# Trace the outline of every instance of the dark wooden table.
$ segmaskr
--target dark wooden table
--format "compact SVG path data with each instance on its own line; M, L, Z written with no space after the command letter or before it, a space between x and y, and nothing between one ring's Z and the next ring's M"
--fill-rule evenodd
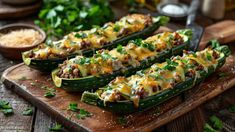
M54 119L42 112L31 104L14 93L8 90L0 82L0 98L10 102L14 109L14 115L6 117L0 112L0 132L27 132L31 131L38 132L46 132L50 130L48 129L56 124L56 122ZM223 108L235 102L235 98L232 93L235 93L235 87L234 87L212 100L210 100L205 104L182 116L160 128L155 131L182 132L195 131L195 132L203 130L203 126L205 122L208 118L208 115L215 110ZM5 58L0 55L0 75L2 75L2 72L7 68L20 62L14 62ZM212 24L217 21L213 20L200 15L197 18L197 23L204 27ZM33 116L22 116L22 111L29 107L34 108L34 112ZM231 19L235 20L235 11L231 11L226 13L225 19ZM0 21L0 26L11 23L16 21ZM27 23L27 21L31 22L32 18L26 18L22 20ZM177 24L182 26L182 22ZM69 131L65 129L64 131Z

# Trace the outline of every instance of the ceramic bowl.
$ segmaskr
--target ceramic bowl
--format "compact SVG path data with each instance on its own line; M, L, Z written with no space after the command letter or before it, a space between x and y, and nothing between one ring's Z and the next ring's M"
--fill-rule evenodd
M1 40L0 43L0 51L3 56L9 58L9 59L13 59L17 60L22 59L21 53L25 51L29 50L44 42L46 38L46 35L44 31L38 27L30 24L26 24L18 23L16 24L12 24L1 27L0 28L0 34L5 34L11 31L23 29L33 29L39 32L42 36L41 40L37 43L36 43L33 45L26 46L22 47L13 47L2 45L1 44Z

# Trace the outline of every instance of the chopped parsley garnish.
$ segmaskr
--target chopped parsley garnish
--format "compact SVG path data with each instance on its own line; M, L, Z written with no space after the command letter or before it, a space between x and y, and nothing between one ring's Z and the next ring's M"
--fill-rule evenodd
M186 64L187 64L188 61L183 59L181 61Z
M80 39L87 38L87 35L84 33L76 33L75 36L77 38L82 38Z
M70 110L74 112L77 112L79 110L78 107L77 103L70 103L68 107L68 110Z
M56 124L56 125L50 128L49 127L49 131L62 131L63 127L61 124Z
M117 49L116 47L117 52L119 52L121 54L127 54L127 53L123 47L122 45L118 45Z
M210 53L206 52L206 56L207 60L211 61L212 59L212 57Z
M204 132L217 132L217 129L216 131L213 127L212 129L212 125L211 127L207 122L204 126Z
M171 71L175 69L176 67L177 65L178 67L178 63L170 60L171 59L166 59L167 65L162 69L166 70L170 70Z
M155 50L155 46L152 44L148 43L144 43L143 42L142 47L149 49L150 51L154 51Z
M33 115L33 109L32 108L28 108L24 110L23 113L24 116L29 116Z
M87 111L83 109L80 109L79 112L79 114L77 114L77 118L80 119L85 119L86 117L90 117L91 115L92 114Z
M132 40L129 42L133 43L138 46L141 46L142 42L142 39L134 39L136 40Z
M122 125L126 125L127 123L127 121L125 117L123 116L117 118L118 123Z
M171 41L175 40L174 39L174 36L171 34L167 37L166 42L168 45L171 45Z
M115 32L119 32L119 31L121 28L119 25L115 24L113 29Z
M209 122L210 123L206 123L204 126L204 132L216 132L220 131L223 127L223 123L219 118L214 115L210 117Z
M10 115L14 113L13 110L13 109L10 103L6 101L2 100L0 100L0 111L2 111L4 115Z
M76 59L75 62L76 64L80 64L81 65L85 64L86 60L86 58L82 57L83 58Z
M213 127L219 130L223 128L223 124L221 120L217 117L214 115L210 117L210 120L213 125Z
M49 91L45 93L44 96L44 97L51 98L55 96L56 94L50 91Z
M110 54L106 53L102 53L101 56L104 60L107 60L112 58L112 56Z

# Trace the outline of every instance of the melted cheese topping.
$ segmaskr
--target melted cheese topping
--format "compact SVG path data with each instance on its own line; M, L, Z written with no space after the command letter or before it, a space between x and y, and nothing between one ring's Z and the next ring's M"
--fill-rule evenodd
M77 32L73 32L67 35L61 40L52 42L48 44L42 44L36 48L30 51L25 53L26 56L30 58L43 59L54 58L58 58L65 57L71 54L76 53L81 54L83 50L89 50L97 48L102 48L103 46L104 45L123 37L133 33L138 32L142 30L146 27L153 23L152 18L149 16L138 14L133 14L122 18L118 21L114 23L108 23L103 26L104 27L98 28L94 28L90 30L81 31Z
M91 75L98 76L102 74L109 74L113 73L113 72L121 69L121 70L125 71L128 66L132 66L135 67L140 66L140 62L153 57L157 57L161 52L169 50L176 46L178 46L174 44L180 42L180 44L183 44L182 38L183 34L180 38L175 39L174 40L174 36L178 36L180 35L176 32L171 33L169 32L163 32L165 33L158 34L148 38L144 40L137 40L129 42L126 46L121 46L121 45L114 49L109 51L107 50L102 50L97 52L94 56L90 58L86 58L82 56L78 56L75 58L66 61L59 67L64 71L57 75L63 78L74 78L83 77ZM74 76L73 71L74 71L73 66L78 67L75 65L79 65L79 70L82 74L79 76ZM64 75L69 74L69 77ZM169 40L169 38L173 38L173 39Z
M218 59L213 54L221 55L218 51L208 48L204 50L196 53L197 54L191 53L185 53L182 57L178 56L171 59L166 62L162 63L158 63L151 66L151 68L137 72L142 74L133 75L127 78L123 77L118 77L113 81L108 84L109 90L107 91L111 92L115 89L115 94L125 94L125 100L133 101L134 104L137 108L139 105L139 100L156 94L170 88L174 88L174 86L181 82L185 81L187 77L194 77L198 78L200 76L196 76L203 70L207 72L207 69L211 66L216 66L218 63ZM111 100L107 97L105 97L107 90L103 90L100 94L102 99L106 102L113 102L123 100L123 98L113 99ZM188 76L189 72L194 73L193 76ZM193 59L195 61L189 61ZM121 88L115 88L121 86Z

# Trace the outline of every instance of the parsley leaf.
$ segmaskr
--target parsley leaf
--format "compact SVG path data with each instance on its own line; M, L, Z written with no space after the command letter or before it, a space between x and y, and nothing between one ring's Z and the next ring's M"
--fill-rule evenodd
M212 59L212 57L210 53L206 52L206 56L207 60L211 61Z
M14 113L13 110L13 109L9 102L3 101L5 100L0 100L0 111L2 111L4 115L10 115Z
M74 112L77 112L79 110L77 106L78 106L77 103L71 103L70 102L69 107L68 109Z
M169 71L175 70L176 66L178 66L178 63L170 60L171 59L166 59L167 65L162 68L165 70L171 70Z
M213 127L219 130L223 128L223 124L221 120L217 117L214 115L210 117L210 120L212 124L213 122Z
M138 46L141 46L142 42L142 39L134 39L136 40L132 40L129 42L133 43Z
M83 109L81 109L80 108L79 113L77 116L78 119L85 119L86 117L90 117L91 115L92 114L87 111Z
M152 44L148 43L144 43L143 42L142 47L149 49L150 51L154 51L155 50L155 46Z
M216 132L218 131L213 128L207 123L204 125L204 132Z
M84 33L76 33L75 36L77 38L82 38L80 39L87 38L87 35Z
M45 93L44 96L44 97L51 98L55 96L56 94L50 91L49 91Z
M62 131L63 127L61 124L56 124L56 125L50 128L49 127L49 131Z
M116 33L117 32L122 28L117 24L115 24L113 29Z
M25 116L29 116L33 115L33 109L31 108L27 108L27 109L23 111L23 115Z
M118 45L117 49L116 47L117 52L119 52L121 54L127 54L127 53L123 47L122 45Z

